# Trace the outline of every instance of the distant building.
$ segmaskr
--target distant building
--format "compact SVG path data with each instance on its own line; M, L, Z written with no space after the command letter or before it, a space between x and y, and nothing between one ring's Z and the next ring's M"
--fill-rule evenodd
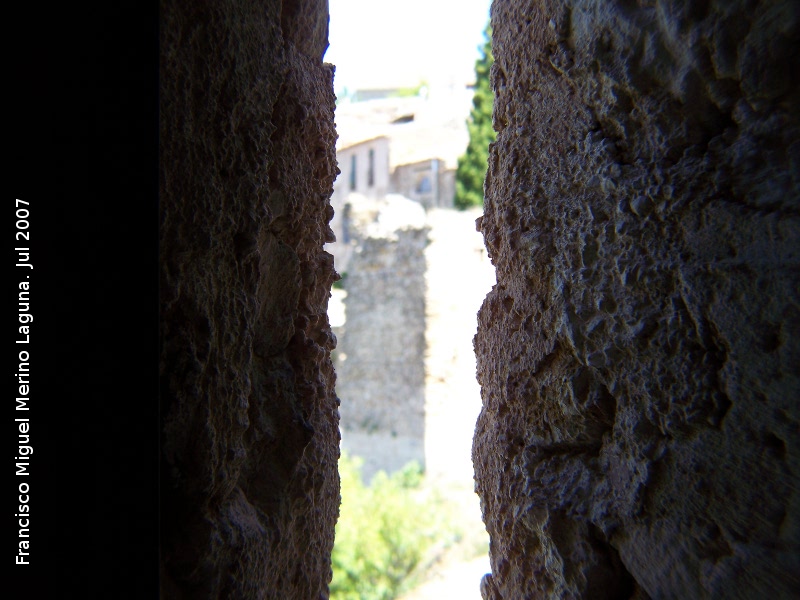
M336 120L339 137L337 141L337 160L340 173L335 182L331 203L335 211L331 226L338 240L327 249L336 256L337 270L344 271L351 255L350 238L346 221L348 195L355 193L372 200L384 198L389 194L398 194L417 202L426 209L453 207L455 194L455 172L458 157L464 153L469 139L467 124L473 91L468 87L426 90L425 96L407 97L381 97L373 100L343 103L337 107Z
M343 206L345 198L351 193L358 193L370 199L376 199L384 197L390 192L390 163L389 159L390 139L386 136L379 136L337 149L337 160L340 172L334 184L334 192L332 198L335 210L338 204Z
M455 185L455 170L447 168L446 162L438 158L433 158L427 160L395 167L390 179L390 186L391 190L419 203L427 209L434 208L450 208L454 207Z

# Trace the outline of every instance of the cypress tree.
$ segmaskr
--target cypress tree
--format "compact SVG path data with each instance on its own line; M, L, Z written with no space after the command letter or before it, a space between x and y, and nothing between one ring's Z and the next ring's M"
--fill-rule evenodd
M488 23L484 32L485 40L481 56L475 63L476 80L473 106L468 123L469 143L464 155L460 157L457 164L455 206L461 209L483 205L484 182L486 178L489 143L495 140L496 134L492 126L492 113L494 98L490 80L490 71L493 60L491 48L491 28Z

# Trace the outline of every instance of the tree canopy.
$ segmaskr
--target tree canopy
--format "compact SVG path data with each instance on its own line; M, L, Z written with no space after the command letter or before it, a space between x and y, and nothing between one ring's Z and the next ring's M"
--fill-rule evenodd
M496 133L492 126L492 114L494 98L490 80L490 72L493 59L491 44L491 28L488 24L484 32L486 40L482 49L482 55L476 62L475 68L476 78L473 106L468 123L469 144L464 155L460 157L457 164L455 206L461 209L483 205L484 183L487 171L488 149L490 143L496 139Z

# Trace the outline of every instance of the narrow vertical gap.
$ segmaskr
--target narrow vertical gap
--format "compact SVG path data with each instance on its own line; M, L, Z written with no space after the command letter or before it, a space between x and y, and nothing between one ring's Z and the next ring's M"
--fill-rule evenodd
M475 105L476 62L484 51L490 1L414 0L399 13L380 10L380 3L330 1L330 48L325 60L336 65L337 162L341 173L332 193L334 243L326 246L342 279L335 283L329 303L329 320L339 343L333 354L340 404L342 503L334 550L331 598L376 597L376 589L392 590L384 596L406 600L431 596L480 599L480 578L489 571L488 542L473 481L472 438L481 403L472 344L480 305L495 282L494 271L475 223L483 208L456 209L457 168L470 143L470 114ZM482 201L483 179L479 173L475 187Z

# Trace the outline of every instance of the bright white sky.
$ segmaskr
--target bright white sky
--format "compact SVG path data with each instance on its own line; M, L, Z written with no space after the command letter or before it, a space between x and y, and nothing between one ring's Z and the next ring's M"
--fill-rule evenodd
M474 79L474 65L484 40L483 31L488 22L491 0L329 0L329 47L323 60L336 65L335 88L338 94L345 87L350 91L361 88L398 87L414 86L424 79L430 83L465 83Z

